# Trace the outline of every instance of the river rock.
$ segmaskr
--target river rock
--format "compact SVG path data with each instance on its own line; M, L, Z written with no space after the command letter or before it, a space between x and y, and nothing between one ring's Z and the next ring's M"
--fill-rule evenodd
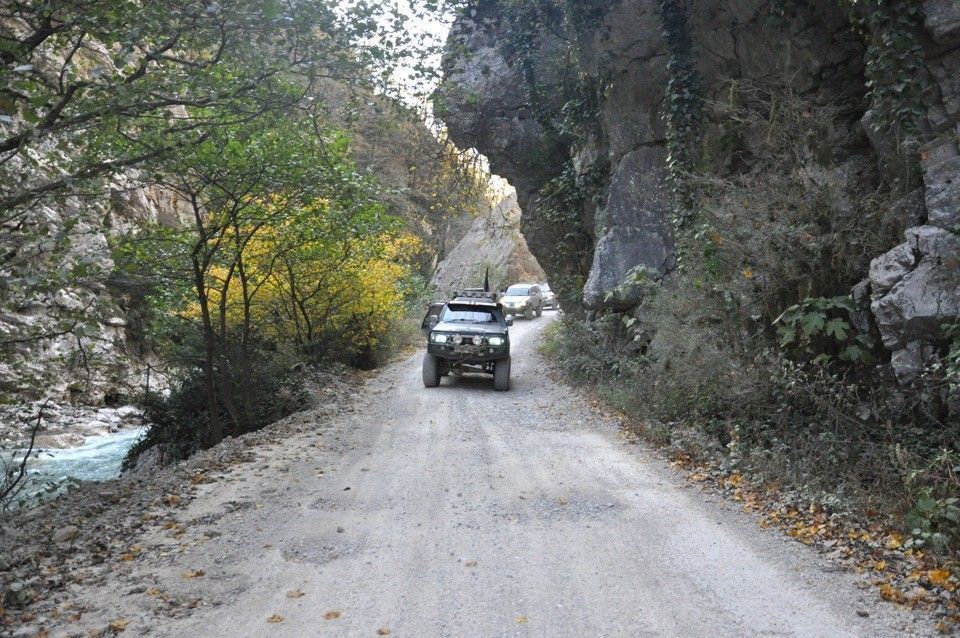
M61 433L57 434L44 434L36 437L35 446L38 449L45 449L52 450L67 449L83 445L85 438L83 435L76 433Z
M4 600L5 604L11 607L16 608L24 607L31 602L33 598L33 594L26 584L20 581L14 581L8 586L4 596Z
M141 410L134 406L121 406L115 410L116 415L123 420L138 420L142 415Z
M102 420L94 420L87 423L85 428L89 434L100 434L110 432L115 425Z
M81 530L77 527L72 525L67 525L58 530L53 536L52 540L56 543L66 543L74 540L78 538Z

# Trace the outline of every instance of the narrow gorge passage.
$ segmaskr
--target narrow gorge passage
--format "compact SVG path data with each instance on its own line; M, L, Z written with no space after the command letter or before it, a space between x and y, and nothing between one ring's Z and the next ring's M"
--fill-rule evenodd
M419 351L368 379L352 409L334 421L274 445L252 448L255 460L209 476L188 506L168 512L181 526L151 532L136 542L141 549L135 561L119 563L115 576L99 587L72 587L78 606L87 608L80 625L97 627L123 617L129 633L177 636L375 636L480 636L905 635L909 618L890 605L878 605L874 591L859 589L854 575L836 572L812 551L773 532L762 532L749 516L699 493L660 460L618 436L617 424L593 411L583 399L551 379L537 348L553 315L514 325L514 387L510 393L495 393L487 378L446 379L438 390L422 388ZM165 600L191 601L192 610L166 605ZM309 411L294 418L312 421Z

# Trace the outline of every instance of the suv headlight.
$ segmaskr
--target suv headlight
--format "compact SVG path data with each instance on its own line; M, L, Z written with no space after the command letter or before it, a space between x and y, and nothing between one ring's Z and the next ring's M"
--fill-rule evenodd
M504 337L495 336L493 337L489 337L488 340L489 345L494 346L500 346L504 345Z
M444 334L437 333L433 333L431 336L431 342L439 344L443 344L447 343L449 338L448 335Z

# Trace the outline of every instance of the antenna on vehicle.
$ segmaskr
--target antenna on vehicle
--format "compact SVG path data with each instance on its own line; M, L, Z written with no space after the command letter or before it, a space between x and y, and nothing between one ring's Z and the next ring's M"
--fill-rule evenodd
M484 292L490 293L490 288L489 267L487 267L486 270L484 286Z

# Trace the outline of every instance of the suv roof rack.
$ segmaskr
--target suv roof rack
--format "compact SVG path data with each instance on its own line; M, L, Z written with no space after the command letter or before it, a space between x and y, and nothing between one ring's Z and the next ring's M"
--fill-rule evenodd
M490 292L479 289L466 289L464 290L459 290L454 292L454 299L460 298L479 299L488 300L496 302L498 298L497 292Z

